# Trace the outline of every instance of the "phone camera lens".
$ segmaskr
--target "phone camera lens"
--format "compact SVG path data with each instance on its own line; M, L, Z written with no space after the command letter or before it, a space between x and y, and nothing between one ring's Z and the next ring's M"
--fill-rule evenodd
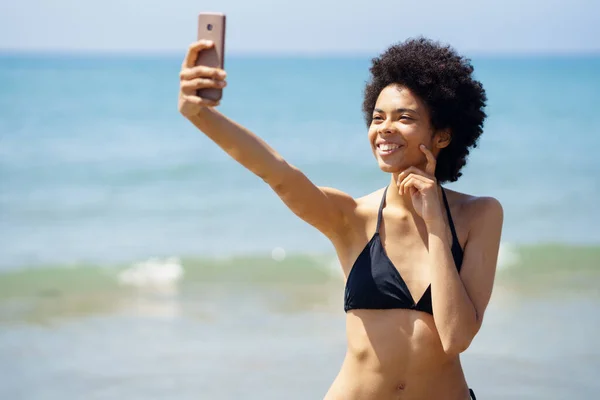
M211 30L212 32L213 26L212 24L208 24L207 27L207 28L210 32Z

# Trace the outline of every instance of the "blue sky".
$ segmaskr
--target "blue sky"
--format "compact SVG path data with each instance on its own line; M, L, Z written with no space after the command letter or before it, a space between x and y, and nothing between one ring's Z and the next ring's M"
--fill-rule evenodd
M449 43L462 51L477 53L547 53L600 52L600 0L506 0L502 1L450 0L420 0L406 1L378 0L364 1L302 0L293 2L281 0L221 0L215 1L185 0L8 0L0 2L0 49L82 51L179 52L195 39L197 14L201 11L222 11L228 15L227 50L232 53L368 53L381 50L393 43L420 34Z

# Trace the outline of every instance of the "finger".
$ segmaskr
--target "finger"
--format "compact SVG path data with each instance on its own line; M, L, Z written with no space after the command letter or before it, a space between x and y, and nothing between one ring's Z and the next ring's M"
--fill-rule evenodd
M209 79L204 79L200 78L197 79L182 81L181 85L181 89L183 93L188 94L194 94L195 91L199 89L210 88L216 88L218 89L226 87L226 81L220 81Z
M413 196L419 192L419 190L413 187L410 187L409 189L409 193L412 197Z
M411 186L410 184L412 180L412 176L410 176L405 179L405 181L404 179L400 186L400 194L403 195L409 190Z
M402 195L404 195L408 189L408 184L413 178L414 174L410 174L404 178L401 182L399 186L399 193Z
M402 194L407 190L406 183L410 180L416 180L420 182L419 187L420 191L422 188L423 190L429 187L431 187L436 183L428 177L419 174L411 173L401 182L400 187L400 193Z
M410 175L402 184L402 193L405 193L410 190L415 189L419 191L423 191L427 186L425 182L424 182L415 175ZM415 193L409 192L413 195Z
M202 98L197 96L189 95L183 95L182 98L186 101L196 105L212 107L217 107L220 103L220 101L215 101L207 99Z
M428 175L423 171L416 167L412 166L398 174L397 183L398 187L399 185L402 181L404 179L409 175L412 173L413 174L421 175L431 179L433 179L433 177Z
M180 80L188 80L198 78L210 78L218 80L221 79L225 79L227 74L224 70L217 68L213 68L205 66L196 66L191 68L182 68L180 75Z
M404 195L408 189L408 183L412 180L413 174L409 174L408 176L404 178L399 187L399 191L401 195Z
M400 173L397 178L397 186L399 187L403 180L412 173L416 173L417 168L412 166L411 166Z
M435 173L436 165L436 161L435 157L431 151L423 144L421 144L420 147L421 150L425 155L427 159L426 172L434 177Z
M206 49L210 48L215 44L209 40L201 40L191 44L188 49L188 51L184 60L183 66L187 68L191 68L195 66L196 60L197 62L199 52Z

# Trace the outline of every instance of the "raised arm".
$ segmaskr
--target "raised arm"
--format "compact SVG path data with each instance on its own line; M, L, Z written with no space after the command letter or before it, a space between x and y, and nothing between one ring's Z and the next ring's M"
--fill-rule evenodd
M190 46L182 67L179 100L179 110L186 118L234 159L256 175L262 178L278 195L287 206L299 217L316 228L330 239L337 242L342 239L346 231L347 217L354 207L354 201L351 196L331 188L317 187L299 170L285 161L279 154L264 141L247 129L231 120L213 108L219 104L196 96L199 88L217 87L221 88L225 86L226 71L194 65L199 52L214 45L207 41L201 41Z

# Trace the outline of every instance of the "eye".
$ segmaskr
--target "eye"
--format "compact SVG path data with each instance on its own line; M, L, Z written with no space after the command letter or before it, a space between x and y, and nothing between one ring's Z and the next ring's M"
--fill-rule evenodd
M383 118L380 116L377 115L373 117L372 120L375 121L377 120L378 121L382 120Z

